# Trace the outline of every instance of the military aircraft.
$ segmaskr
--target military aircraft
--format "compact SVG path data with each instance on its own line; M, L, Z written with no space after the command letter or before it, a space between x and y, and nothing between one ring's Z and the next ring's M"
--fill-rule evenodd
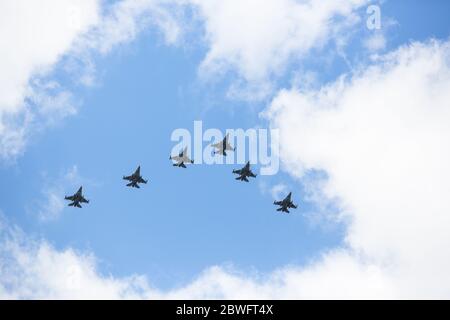
M250 162L248 161L246 165L241 169L237 170L233 170L233 173L240 175L235 179L238 180L248 182L250 181L246 178L249 177L253 177L254 179L257 175L252 172L250 168Z
M173 160L177 162L172 165L175 166L185 168L186 168L186 163L194 163L194 161L190 159L187 155L187 147L185 147L182 152L180 152L178 156L173 156L175 157L170 156L169 160Z
M215 144L212 144L213 147L217 149L217 150L214 151L214 154L220 154L226 156L227 156L226 150L235 151L235 148L231 147L231 146L229 143L229 134L227 134L225 138L220 142Z
M274 201L274 205L277 205L281 207L276 210L279 211L289 213L289 208L293 208L296 209L298 205L294 205L291 199L291 196L292 192L290 192L286 198L281 201Z
M138 167L134 173L132 175L128 176L124 176L123 179L131 182L126 185L127 186L129 187L140 188L139 183L144 183L145 185L148 181L143 179L141 175L140 174L140 166L138 166Z
M85 199L82 194L82 185L73 196L65 196L65 200L69 200L72 202L68 204L68 206L72 206L74 207L81 208L83 207L79 204L82 203L89 203L89 200Z

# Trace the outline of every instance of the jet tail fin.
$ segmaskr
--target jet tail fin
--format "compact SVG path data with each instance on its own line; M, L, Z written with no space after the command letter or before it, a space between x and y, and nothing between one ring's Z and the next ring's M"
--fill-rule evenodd
M126 185L127 186L129 187L140 188L138 184L134 182L131 182Z
M68 205L68 206L77 207L78 208L82 208L82 207L79 203L73 202L69 204Z

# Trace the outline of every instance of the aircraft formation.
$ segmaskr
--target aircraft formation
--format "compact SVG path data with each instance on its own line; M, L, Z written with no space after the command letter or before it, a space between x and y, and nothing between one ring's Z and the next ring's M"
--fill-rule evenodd
M148 180L145 180L141 175L140 171L141 167L139 166L134 172L134 173L128 176L123 176L123 180L129 181L126 185L127 187L136 188L140 188L139 184L147 184ZM195 162L189 158L187 147L186 147L176 156L170 156L169 160L175 161L172 166L187 168L185 164L192 164ZM232 173L238 175L235 180L249 182L248 178L255 178L258 176L252 172L250 166L250 161L248 161L244 167L240 169L231 171ZM227 151L236 151L229 143L229 135L227 134L225 138L220 142L212 145L215 149L214 154L219 154L227 157ZM73 207L82 208L81 203L90 203L82 194L82 185L75 194L71 196L65 196L65 200L71 201L68 205ZM274 205L280 206L277 210L279 212L290 213L289 209L296 209L297 207L291 199L292 195L291 191L282 201L274 201Z

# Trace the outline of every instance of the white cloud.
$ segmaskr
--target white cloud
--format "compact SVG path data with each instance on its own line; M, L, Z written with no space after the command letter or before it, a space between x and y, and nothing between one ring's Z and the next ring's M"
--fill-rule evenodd
M369 37L364 41L364 46L370 51L379 51L385 49L386 45L386 39L384 34L380 32L376 33L375 33Z
M218 266L209 268L189 284L166 291L159 290L151 286L147 278L141 275L133 275L121 278L105 275L98 271L98 264L94 255L78 252L72 249L57 250L45 241L28 238L21 230L0 222L0 255L2 259L0 265L0 299L210 299L214 298L231 299L285 299L308 298L384 298L393 296L393 290L388 279L375 265L359 263L346 252L337 251L325 256L323 260L314 263L302 269L296 267L284 268L267 275L254 275L250 277L235 270Z
M23 0L16 1L2 1L0 5L0 44L2 48L0 60L0 67L2 71L0 75L0 111L16 112L23 104L23 99L26 94L29 79L34 75L41 74L47 72L71 46L76 37L97 22L99 12L98 1L82 0L68 0L64 1L54 0L46 0L38 2L31 2Z
M78 36L87 30L98 21L99 10L98 1L82 0L68 0L64 1L54 0L46 0L38 2L20 1L2 1L0 5L0 45L2 49L0 56L0 118L0 156L4 158L14 157L22 152L29 132L35 123L37 115L29 108L31 103L37 105L38 114L47 113L54 117L56 113L61 116L73 113L73 106L70 100L70 95L63 90L59 90L50 96L48 85L38 81L33 83L31 79L38 77L43 77L50 72L52 68L71 47Z
M199 16L204 22L208 52L202 64L202 70L213 74L233 70L244 80L250 84L251 92L255 95L255 83L263 86L264 92L268 88L267 80L272 76L281 72L291 58L299 59L305 56L313 49L321 48L331 39L335 39L342 35L342 29L353 25L358 19L354 11L365 3L365 0L318 1L271 0L267 1L249 0L245 1L235 0L226 1L214 0L191 0L198 12ZM237 94L234 86L231 94Z
M82 40L82 49L85 50L85 47L93 48L101 53L105 54L118 45L134 40L139 33L145 30L150 26L154 26L163 33L166 44L175 44L179 38L182 32L178 19L181 14L180 8L175 6L175 1L149 0L125 0L114 3L112 6L105 8L106 13L99 22Z
M2 259L0 266L0 299L35 299L39 298L52 299L89 299L100 298L107 299L130 298L141 298L140 290L145 283L141 277L133 276L128 278L118 279L108 276L100 276L97 271L95 257L89 254L83 254L70 249L58 251L44 241L31 239L24 236L21 230L4 225L0 230L1 235L0 252Z
M163 1L155 0L127 0L108 5L99 0L47 0L36 2L21 0L0 2L0 71L0 145L0 158L14 158L22 152L31 133L66 116L75 114L77 106L70 91L48 78L55 67L64 60L67 71L76 73L76 77L82 84L94 84L95 64L91 58L92 52L108 53L113 47L132 41L137 34L149 26L157 26L164 34L165 41L171 45L178 39L179 31L173 15L169 14Z
M278 201L285 197L288 191L288 189L286 185L282 183L280 183L275 185L271 188L270 192L273 199Z
M45 198L45 203L43 203L39 212L39 218L44 221L53 220L59 217L63 210L65 206L62 196L62 194L59 189L52 189L44 190L43 194Z
M302 299L331 299L344 298L367 299L372 298L376 299L393 297L395 293L389 279L380 271L378 267L369 263L355 263L355 259L346 252L336 251L324 256L323 260L313 263L303 268L295 267L282 268L267 275L256 275L250 276L228 268L216 267L209 268L199 277L191 283L185 286L162 294L163 298L176 299Z
M450 278L447 271L450 266L450 255L447 249L450 244L450 155L447 145L450 138L450 107L450 42L432 41L428 43L415 43L378 58L374 65L347 77L343 77L317 91L283 90L276 97L267 113L274 126L280 128L281 156L290 173L302 179L311 169L324 171L329 178L320 188L322 195L321 202L331 199L340 199L335 203L340 209L340 217L350 220L345 243L353 250L362 253L388 274L393 274L393 284L399 297L450 297Z

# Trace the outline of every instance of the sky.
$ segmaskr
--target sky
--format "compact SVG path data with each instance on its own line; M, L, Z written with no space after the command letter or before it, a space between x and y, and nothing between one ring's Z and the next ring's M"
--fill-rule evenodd
M38 5L25 1L1 1L0 10L0 146L0 298L24 299L31 298L253 298L449 298L450 236L450 154L448 150L450 111L450 49L447 1L370 1L360 0L318 1L308 0L232 1L174 0L68 1L46 0ZM170 137L176 129L194 130L194 121L202 121L203 129L279 129L279 148L280 170L274 175L259 175L248 183L236 181L232 171L242 164L172 166L169 156L176 143ZM81 184L90 203L79 209L68 207L63 196L73 194ZM291 192L299 208L286 215L278 213L272 203ZM138 190L127 188L122 176L131 174L139 164L147 184ZM379 19L380 28L370 28L372 18ZM259 174L260 163L252 165Z

